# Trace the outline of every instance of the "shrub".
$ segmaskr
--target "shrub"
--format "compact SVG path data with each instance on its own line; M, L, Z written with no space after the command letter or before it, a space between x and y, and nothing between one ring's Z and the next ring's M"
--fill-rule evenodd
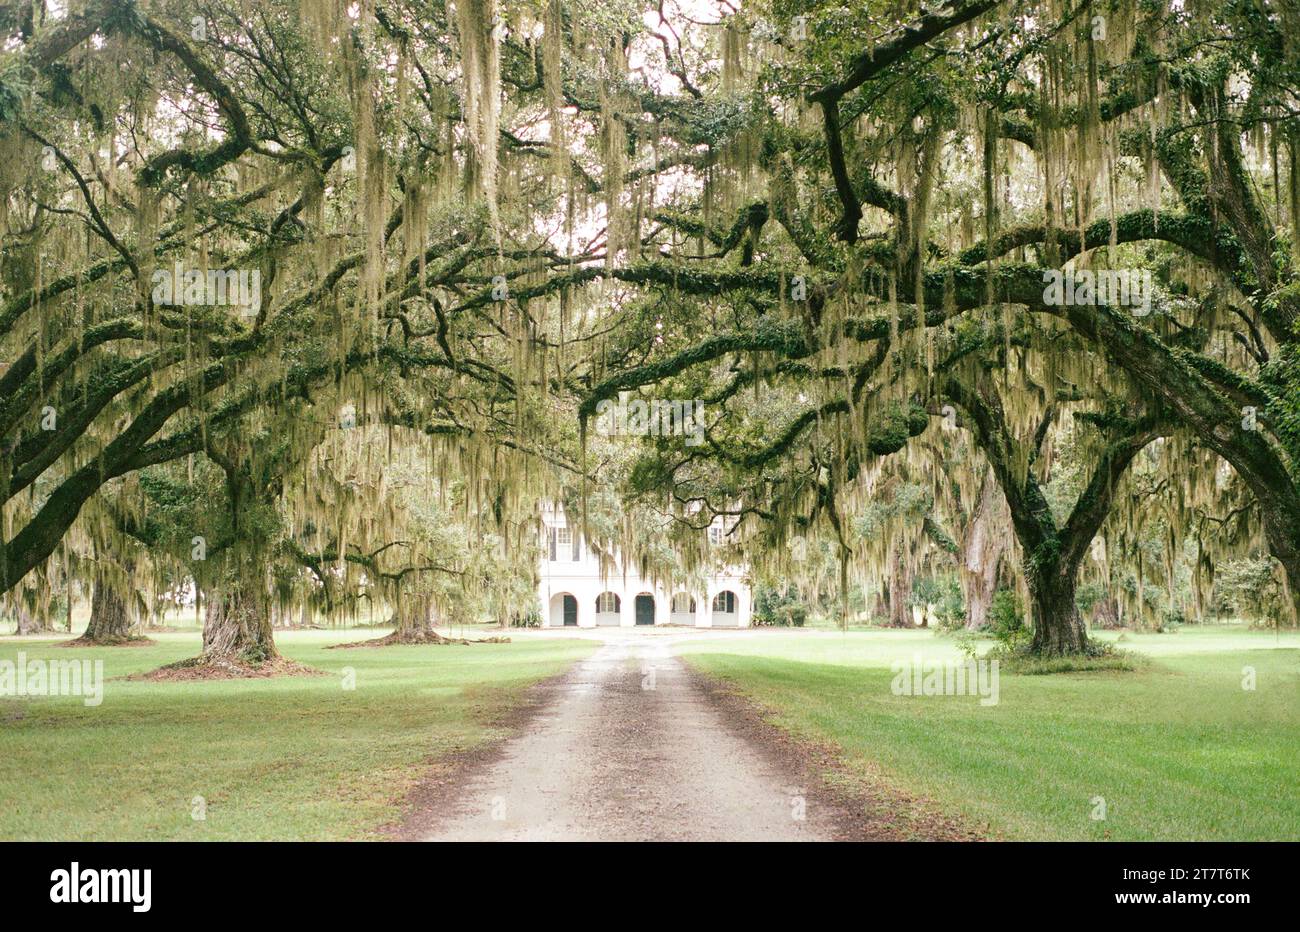
M980 636L974 632L959 627L954 636L954 641L958 649L966 659L972 660L976 659Z
M965 623L965 607L959 582L954 575L937 577L920 577L914 582L909 604L928 608L932 607L937 626L941 630L947 631L961 628Z
M1009 650L1015 650L1028 642L1029 630L1024 621L1024 608L1018 594L1011 589L1001 588L995 594L990 604L988 633Z
M526 614L520 615L517 614L512 616L510 621L511 627L536 628L541 627L542 619L539 609L531 608Z
M1157 629L1157 633L1171 633L1175 632L1183 625L1187 623L1184 613L1179 608L1171 608L1163 612L1161 623Z
M774 626L803 627L808 616L808 609L796 586L790 585L782 592L773 587L761 584L755 590L753 622L756 626Z

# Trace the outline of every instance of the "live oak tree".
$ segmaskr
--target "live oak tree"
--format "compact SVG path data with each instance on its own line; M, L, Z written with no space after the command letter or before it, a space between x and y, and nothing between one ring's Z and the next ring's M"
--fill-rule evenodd
M517 539L537 501L577 488L576 506L604 481L591 438L598 405L625 392L706 402L704 443L652 437L619 485L649 513L671 515L687 572L718 556L698 543L700 527L721 516L731 545L799 577L787 544L798 535L833 540L842 578L882 572L849 533L882 458L899 457L934 482L924 440L946 418L979 448L953 470L962 512L971 513L992 476L1006 503L1042 654L1088 650L1074 595L1092 540L1142 512L1127 491L1133 462L1148 454L1173 471L1170 546L1176 548L1228 513L1218 471L1231 470L1247 522L1276 562L1293 610L1300 602L1300 332L1299 19L1293 2L982 0L724 5L707 13L677 2L315 0L250 8L233 2L91 0L0 18L0 226L5 232L0 300L0 464L5 500L0 572L6 592L43 573L91 501L137 473L199 458L227 473L257 469L248 441L268 424L316 426L282 432L286 455L259 478L262 507L273 510L307 491L324 412L351 402L380 424L430 438L426 468L486 489L496 537ZM197 298L168 304L152 286L178 268L258 272L257 307ZM1076 427L1091 439L1078 447L1079 490L1059 514L1047 499L1053 438ZM1152 276L1144 300L1097 302L1095 285L1115 272ZM242 584L269 591L262 555L232 572ZM636 560L653 556L630 522L614 535ZM1089 287L1052 293L1043 273L1065 269ZM370 507L386 495L370 463L362 480ZM232 551L266 554L241 527ZM311 516L329 528L340 502L331 499ZM303 523L278 528L277 541L300 539Z
M1295 480L1295 10L1287 5L1167 7L1132 3L982 3L953 4L924 13L866 4L855 22L813 8L798 22L782 7L765 24L737 15L723 29L761 25L749 74L766 93L756 104L758 167L728 162L730 146L717 146L723 177L760 176L734 226L662 219L700 240L665 293L692 295L689 314L726 306L728 322L700 339L677 317L683 338L653 359L597 384L583 404L584 414L613 393L652 384L672 395L690 371L732 362L719 404L749 388L769 409L718 416L717 442L644 471L680 488L689 468L706 475L713 459L740 471L712 489L718 507L793 526L819 515L837 525L837 500L870 457L899 450L925 426L908 419L909 405L965 400L1012 508L1037 617L1035 648L1045 653L1082 651L1087 644L1072 601L1080 553L1105 520L1115 483L1159 423L1228 462L1256 498L1255 515L1295 597L1300 583ZM1024 477L1031 448L1006 436L1002 423L1036 420L1035 397L1018 384L999 399L986 386L963 386L935 366L949 332L968 318L1001 324L1007 346L1018 332L1027 335L1044 398L1102 378L1134 407L1115 420L1074 520L1058 527ZM1062 267L1086 271L1154 267L1157 293L1151 307L1049 299L1042 270ZM783 473L783 498L772 498L766 466ZM788 460L817 434L798 474ZM1188 490L1206 488L1184 475Z
M4 286L0 333L4 348L2 448L6 521L0 569L6 591L37 575L94 499L134 473L197 457L221 464L233 538L224 543L228 566L211 606L204 652L258 659L274 654L265 616L264 562L276 537L246 519L244 508L270 509L296 481L318 439L308 429L287 431L284 456L260 462L249 441L263 437L267 421L294 425L344 385L387 424L428 436L428 454L474 468L473 482L519 478L521 458L537 457L536 472L574 467L546 443L551 392L569 378L546 321L495 289L495 273L509 272L511 284L573 260L547 249L528 221L552 179L527 171L538 160L526 143L499 195L518 195L518 210L498 208L496 147L516 137L510 128L497 133L500 38L475 35L485 10L462 4L460 31L443 10L321 2L249 13L239 4L95 2L33 8L33 16L6 20L2 63ZM527 63L516 48L510 67Z

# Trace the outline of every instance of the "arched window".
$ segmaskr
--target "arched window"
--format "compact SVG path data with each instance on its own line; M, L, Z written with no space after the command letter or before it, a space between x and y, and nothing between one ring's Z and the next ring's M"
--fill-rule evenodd
M736 607L735 594L728 590L724 590L715 596L712 603L712 611L723 613L735 613Z
M605 613L617 613L620 609L620 601L619 596L615 593L607 591L601 594L597 597L595 610L598 614Z
M694 599L687 592L679 592L673 596L671 611L676 614L681 614L694 613L696 608Z

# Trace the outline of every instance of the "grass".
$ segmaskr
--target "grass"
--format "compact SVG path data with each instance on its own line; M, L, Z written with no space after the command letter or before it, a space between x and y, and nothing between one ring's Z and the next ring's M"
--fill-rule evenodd
M150 633L156 645L91 649L62 648L63 637L7 638L0 642L0 659L14 660L21 649L29 659L103 659L105 680L103 704L90 708L76 697L0 698L0 838L35 840L349 839L375 837L379 828L399 817L403 798L432 762L500 735L496 721L532 683L563 670L596 647L591 641L553 639L468 646L427 646L326 650L327 645L387 632L309 631L277 632L276 641L285 656L326 672L327 676L195 682L138 682L122 678L198 653L198 633ZM195 821L190 810L196 795L206 800L206 820ZM343 689L345 667L354 670L355 690Z
M768 707L772 721L792 733L837 745L854 779L881 781L923 794L995 837L1018 839L1300 840L1300 800L1294 766L1300 759L1300 635L1226 627L1185 628L1172 635L1129 634L1121 647L1150 659L1132 672L1106 671L1031 676L1001 673L999 704L981 707L978 697L898 697L891 693L892 661L960 659L956 644L927 632L882 630L841 634L814 632L738 640L724 646L706 640L682 645L686 661ZM1256 690L1242 689L1244 667L1255 669ZM1095 820L1097 796L1105 798L1105 820Z

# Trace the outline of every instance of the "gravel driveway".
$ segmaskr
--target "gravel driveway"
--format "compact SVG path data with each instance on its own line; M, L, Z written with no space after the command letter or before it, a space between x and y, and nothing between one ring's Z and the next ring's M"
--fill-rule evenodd
M604 646L566 675L541 687L547 691L541 711L496 754L458 780L458 789L438 807L430 840L815 840L843 837L844 810L833 805L820 806L816 794L801 785L800 770L728 726L723 713L672 654L672 639L611 632Z

